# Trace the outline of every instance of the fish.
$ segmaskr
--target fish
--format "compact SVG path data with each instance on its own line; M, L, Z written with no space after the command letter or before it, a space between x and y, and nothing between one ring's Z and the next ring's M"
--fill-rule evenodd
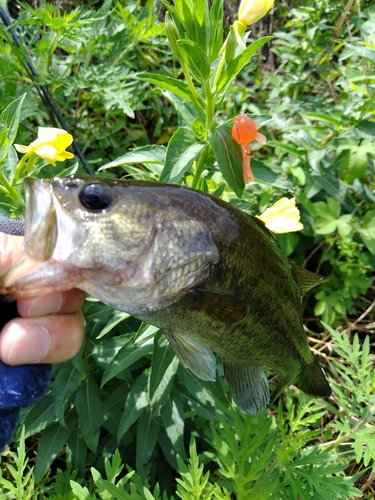
M265 136L258 132L259 125L246 115L237 115L234 119L232 129L232 136L237 143L241 145L243 161L243 173L244 183L247 185L249 177L253 182L255 179L250 165L251 163L251 142L255 140L263 146L267 140Z
M272 396L273 401L290 384L315 397L329 397L331 390L317 358L310 350L302 321L302 297L305 292L324 281L322 277L296 266L283 252L274 236L260 220L209 194L185 187L148 181L116 180L100 177L72 175L64 178L44 179L26 178L24 182L26 198L25 237L21 249L24 259L0 278L0 298L9 301L77 287L116 309L125 311L163 331L180 362L197 377L205 381L214 381L216 377L216 355L220 358L233 400L246 413L255 414L270 405L270 389L263 367L268 366L277 372L278 382Z

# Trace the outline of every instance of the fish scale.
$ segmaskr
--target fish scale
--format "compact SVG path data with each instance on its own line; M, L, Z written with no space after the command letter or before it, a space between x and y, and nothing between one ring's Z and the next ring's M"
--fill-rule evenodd
M269 388L262 366L268 366L278 373L278 384L272 397L278 396L285 387L293 383L309 394L325 397L330 396L330 389L317 359L310 351L301 317L303 292L321 283L324 279L295 266L283 253L276 240L261 221L210 195L179 186L140 181L120 181L82 176L51 180L29 179L25 180L26 200L25 242L23 246L24 260L0 279L0 294L9 300L40 295L49 291L69 289L74 286L82 289L111 306L124 311L163 330L182 364L202 380L214 380L216 375L216 354L220 356L234 401L242 410L254 414L269 405Z

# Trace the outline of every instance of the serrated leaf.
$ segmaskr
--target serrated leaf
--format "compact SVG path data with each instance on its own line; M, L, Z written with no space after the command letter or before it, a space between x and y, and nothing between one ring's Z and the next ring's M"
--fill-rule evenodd
M155 73L146 73L148 72L137 75L137 78L141 80L146 81L160 88L172 92L186 100L192 101L193 99L188 86L180 80L167 76Z
M205 143L199 142L193 134L188 130L184 128L179 128L174 133L168 144L166 155L165 165L160 177L160 181L165 182L177 183L187 171L205 146Z
M209 141L219 167L225 180L238 197L241 198L244 187L244 183L242 169L242 153L239 145L233 138L231 132L232 128L230 124L224 124L210 131Z
M219 79L217 87L217 91L220 92L237 76L242 69L249 61L254 54L266 43L274 38L274 36L269 36L258 39L254 42L248 47L238 56L229 64L225 71L223 71Z

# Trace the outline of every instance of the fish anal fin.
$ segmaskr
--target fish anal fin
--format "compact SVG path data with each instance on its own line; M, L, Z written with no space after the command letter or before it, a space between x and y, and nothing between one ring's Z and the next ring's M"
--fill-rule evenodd
M208 317L214 320L227 324L232 324L240 321L247 316L247 306L245 302L234 297L221 292L205 289L197 288L191 292L193 299L194 308Z
M327 278L312 272L306 270L294 264L293 265L294 274L303 294L315 287L327 281Z
M205 344L192 339L174 330L163 330L172 348L183 366L188 369L199 378L206 381L216 381L216 359L214 354L209 346Z
M270 397L268 381L262 368L254 365L246 366L241 366L237 364L224 361L223 364L225 377L230 387L232 397L237 406L243 411L249 414L255 414L266 408L269 405Z
M312 396L323 397L329 397L331 394L331 389L325 376L320 365L319 361L317 357L315 357L313 362L309 364L303 364L301 372L297 382L295 384L298 388L307 394Z

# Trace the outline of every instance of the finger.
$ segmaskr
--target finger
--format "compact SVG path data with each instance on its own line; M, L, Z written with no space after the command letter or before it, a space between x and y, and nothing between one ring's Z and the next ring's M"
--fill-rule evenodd
M81 346L83 337L84 322L82 313L79 311L73 314L37 317L38 318L16 318L8 323L3 329L0 338L0 358L5 364L16 365L30 363L55 363L65 361L73 357L79 350Z
M23 237L10 235L4 233L0 233L0 276L4 275L10 268L22 260L23 257L20 249L23 241Z
M62 292L53 292L36 298L30 299L19 300L17 304L19 315L25 318L45 316L51 314L69 314L78 311L82 306L85 300L86 293L78 289L74 289Z

